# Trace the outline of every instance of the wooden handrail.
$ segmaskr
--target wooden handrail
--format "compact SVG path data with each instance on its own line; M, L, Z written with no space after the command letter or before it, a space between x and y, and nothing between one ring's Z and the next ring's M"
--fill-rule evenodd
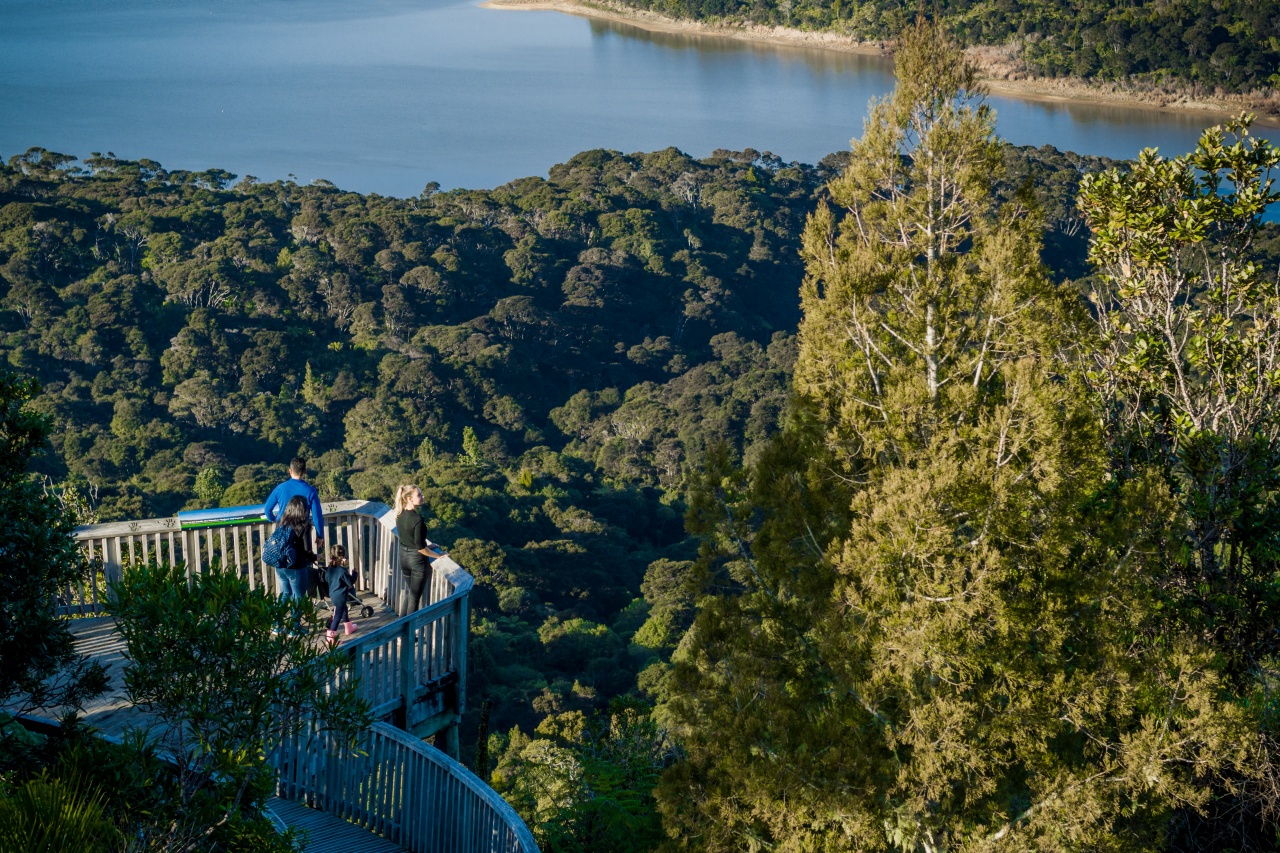
M386 723L375 723L361 745L363 755L356 757L328 750L305 747L325 738L314 731L302 734L294 742L296 749L286 749L279 767L280 795L340 816L415 853L537 853L538 849L530 831L511 806L467 768L422 741Z

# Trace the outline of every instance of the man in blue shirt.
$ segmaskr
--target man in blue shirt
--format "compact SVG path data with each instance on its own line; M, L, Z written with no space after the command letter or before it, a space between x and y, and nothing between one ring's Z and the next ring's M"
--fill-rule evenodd
M315 534L315 550L317 554L323 554L323 544L326 527L320 501L317 490L306 481L307 469L306 459L300 457L296 457L291 460L289 472L290 478L279 485L272 491L265 503L265 513L268 520L275 523L292 497L301 495L307 501L311 511Z

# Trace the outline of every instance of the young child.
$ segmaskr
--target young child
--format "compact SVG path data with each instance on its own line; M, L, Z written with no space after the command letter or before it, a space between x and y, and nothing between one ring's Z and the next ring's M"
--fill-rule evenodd
M340 544L334 544L330 549L330 562L326 569L326 579L333 608L333 614L326 635L327 642L331 645L336 645L339 641L338 626L345 623L345 634L350 635L357 631L357 626L349 617L348 602L355 588L355 579L352 573L348 571L347 565L348 561L345 547Z

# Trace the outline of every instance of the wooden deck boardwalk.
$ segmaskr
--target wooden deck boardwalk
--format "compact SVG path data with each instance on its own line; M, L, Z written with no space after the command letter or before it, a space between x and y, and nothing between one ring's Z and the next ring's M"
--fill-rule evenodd
M293 801L275 797L267 802L268 813L278 822L305 832L306 836L303 849L308 853L404 853L402 848L383 838L332 815L315 810Z
M124 641L115 630L114 621L109 615L68 620L68 625L75 640L75 648L79 653L99 662L107 669L109 686L106 692L89 703L84 710L83 721L105 734L121 738L129 728L147 724L147 713L129 703L125 694L123 674L127 661L124 654ZM374 616L367 618L360 618L356 609L352 608L359 631L354 638L395 621L396 614L373 594L367 592L361 594L362 602L374 608ZM60 708L37 709L36 714L53 719L58 719ZM322 642L321 635L317 635L317 642Z

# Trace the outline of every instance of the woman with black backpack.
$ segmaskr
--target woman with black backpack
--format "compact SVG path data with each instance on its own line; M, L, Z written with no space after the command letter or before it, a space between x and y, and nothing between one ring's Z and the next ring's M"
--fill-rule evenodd
M282 598L305 599L308 589L308 568L317 560L317 555L309 549L312 526L310 506L303 496L294 496L288 503L281 517L280 527L289 533L289 546L292 551L292 558L283 566L277 566L278 590Z

